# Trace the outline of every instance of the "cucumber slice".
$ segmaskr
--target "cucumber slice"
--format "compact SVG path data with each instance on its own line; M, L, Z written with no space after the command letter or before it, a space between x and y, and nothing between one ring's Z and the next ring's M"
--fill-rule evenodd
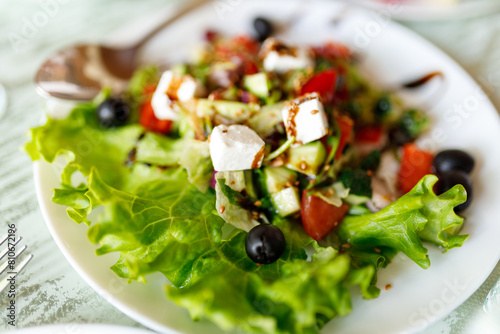
M259 106L255 104L248 104L240 102L229 101L219 100L214 101L206 99L199 99L197 104L196 113L198 117L212 117L216 113L235 122L241 122L250 118L254 114L259 111Z
M318 170L324 162L326 157L326 151L322 143L318 141L312 142L305 145L295 147L291 147L289 150L287 167L288 167L304 174L313 175L317 174Z
M244 171L226 171L224 172L218 172L217 174L218 178L224 178L226 179L225 184L227 185L234 190L240 192L246 189L247 183L246 185L246 180ZM219 176L220 173L220 177Z
M275 130L275 126L283 122L282 111L285 104L284 102L275 104L263 106L260 111L255 115L251 117L248 121L250 127L259 134L263 138L270 136Z
M276 209L278 214L282 217L284 217L297 212L300 211L300 202L297 188L293 187L289 187L271 195L271 199L273 204Z
M279 192L285 188L289 183L293 184L297 179L297 174L296 172L284 167L265 167L264 170L266 188L269 194L274 194Z
M247 193L250 197L256 198L257 196L256 188L255 187L253 178L253 174L252 170L245 170L244 172L243 170L245 182L245 186Z
M353 194L349 194L344 200L346 202L351 205L356 206L360 205L364 203L365 203L371 199L370 197L362 196Z
M256 74L244 76L243 80L243 84L246 89L253 94L258 97L264 99L268 97L272 87L270 82L267 77L266 73L256 73Z

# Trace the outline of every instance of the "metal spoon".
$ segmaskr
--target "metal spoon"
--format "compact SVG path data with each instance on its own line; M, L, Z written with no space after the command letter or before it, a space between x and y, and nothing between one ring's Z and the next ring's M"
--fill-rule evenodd
M34 80L36 85L37 92L44 97L50 96L63 99L84 101L93 99L99 93L102 88L107 86L117 91L123 90L132 74L137 67L136 56L141 47L162 29L187 13L205 4L211 0L192 0L185 5L172 16L150 32L134 45L126 48L115 48L97 44L83 44L71 47L58 52L44 63L37 72Z

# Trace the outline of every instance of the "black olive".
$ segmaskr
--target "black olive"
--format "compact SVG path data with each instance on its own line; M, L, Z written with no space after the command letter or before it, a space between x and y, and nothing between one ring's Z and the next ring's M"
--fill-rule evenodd
M245 246L247 254L252 261L259 264L269 264L274 262L280 258L284 251L286 244L284 235L279 228L273 225L265 224L261 224L251 229L246 237Z
M395 145L398 146L402 146L405 144L410 143L414 141L414 139L408 132L403 129L399 127L398 127L394 129L392 129L389 133L389 137L390 143Z
M469 173L473 170L475 162L473 157L469 154L461 150L455 149L443 151L436 155L433 162L433 166L435 170L438 174L446 172L452 170L461 170L465 172L465 173Z
M266 19L261 17L258 17L254 19L253 24L255 30L256 36L257 39L262 42L263 41L272 35L274 31L274 29L270 21Z
M382 96L376 103L373 110L375 114L378 118L383 118L390 113L392 108L391 103L388 97L386 96Z
M126 102L121 99L113 98L109 98L104 101L98 106L96 111L99 123L105 128L120 126L125 124L130 115L130 109Z
M447 191L457 184L461 184L465 189L467 193L467 200L463 203L454 208L456 212L460 212L466 209L470 204L473 198L473 189L472 182L468 174L463 171L459 170L450 170L438 175L439 179L436 185L436 193L439 195Z

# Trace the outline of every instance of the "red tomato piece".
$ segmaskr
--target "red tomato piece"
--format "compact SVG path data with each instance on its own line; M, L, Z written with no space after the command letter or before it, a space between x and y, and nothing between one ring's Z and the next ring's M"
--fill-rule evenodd
M380 142L382 140L384 131L383 130L382 126L378 125L367 125L369 126L364 126L356 130L356 142L363 144L376 144Z
M237 46L241 47L246 51L252 54L258 54L259 50L260 50L260 46L259 42L249 36L241 35L233 38L233 43Z
M250 75L258 73L258 68L254 61L247 61L244 66L244 74L246 75Z
M148 101L141 106L140 117L140 124L149 130L155 132L164 134L170 131L171 126L173 121L167 120L160 120L155 116L154 111L151 104L151 101Z
M218 37L218 33L216 31L212 30L208 29L210 30L205 31L205 40L211 43L213 43L216 39Z
M343 203L339 208L324 201L320 198L314 195L309 195L308 197L307 191L304 190L302 195L301 212L302 223L307 234L316 240L320 240L337 227L349 210L349 205Z
M337 86L337 79L338 75L337 70L330 69L321 72L315 75L304 84L301 89L301 95L308 93L318 92L322 98L325 103L332 103L335 95L335 91Z
M337 115L336 118L340 131L340 135L339 144L337 150L335 154L335 159L339 159L341 157L343 150L347 144L352 140L352 135L354 123L352 119L347 116L343 115Z
M237 36L229 40L225 39L220 41L216 41L214 44L214 48L215 58L226 61L235 62L242 65L242 71L246 70L246 66L245 62L255 60L259 52L260 48L259 42L255 40L250 37L244 36Z
M313 49L316 55L321 57L332 58L339 58L350 59L352 54L351 50L346 46L342 44L335 42L329 42L324 45L320 47L317 47Z
M404 144L401 165L398 175L398 183L399 187L403 193L409 192L425 175L430 174L434 157L432 153L420 150L414 143Z

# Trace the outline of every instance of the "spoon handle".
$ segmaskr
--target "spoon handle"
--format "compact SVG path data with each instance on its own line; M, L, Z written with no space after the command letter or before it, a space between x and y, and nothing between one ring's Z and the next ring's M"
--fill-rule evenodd
M183 16L191 11L200 7L207 3L211 2L213 0L193 0L186 3L188 4L182 5L180 9L176 10L174 15L170 17L143 37L130 49L136 50L140 48L164 28Z

